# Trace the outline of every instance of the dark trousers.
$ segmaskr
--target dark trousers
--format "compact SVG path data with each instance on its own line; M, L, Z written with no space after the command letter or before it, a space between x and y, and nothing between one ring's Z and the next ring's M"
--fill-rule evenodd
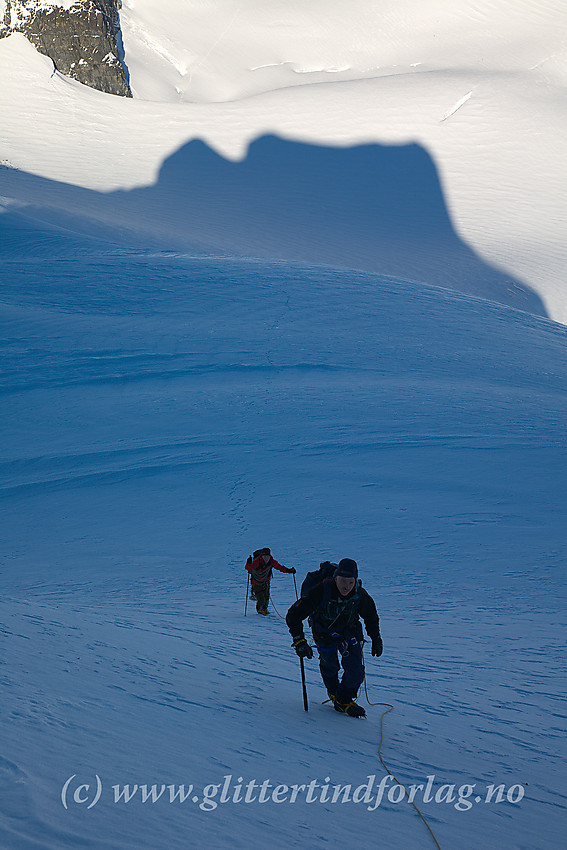
M270 583L268 582L261 585L253 584L251 590L253 596L256 600L256 608L258 611L262 609L267 608L269 600L270 590Z
M364 679L364 668L361 643L350 644L344 643L336 643L328 647L318 645L320 670L323 681L329 693L334 695L339 702L350 702L356 698L358 690ZM343 669L342 677L339 682L339 673L341 665Z

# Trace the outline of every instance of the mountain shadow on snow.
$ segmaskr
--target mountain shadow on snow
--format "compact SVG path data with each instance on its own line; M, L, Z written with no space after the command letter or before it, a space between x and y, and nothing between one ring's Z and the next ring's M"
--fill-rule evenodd
M97 220L100 234L113 241L135 242L163 250L224 254L352 268L437 286L498 302L541 316L547 315L540 297L529 288L481 259L457 234L449 216L436 166L427 152L417 144L386 146L373 144L344 148L318 146L265 136L251 143L247 157L238 163L224 159L200 140L190 141L164 162L155 185L132 190L98 193L3 169L5 181L19 199L51 208L56 221L71 230L81 229L93 236L92 218Z

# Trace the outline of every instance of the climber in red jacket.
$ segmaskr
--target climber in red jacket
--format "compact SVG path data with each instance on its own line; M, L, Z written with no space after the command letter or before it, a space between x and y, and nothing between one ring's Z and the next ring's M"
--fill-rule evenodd
M268 615L268 606L270 591L270 583L272 575L272 571L274 568L284 573L296 574L295 568L288 568L278 563L273 557L269 548L265 547L254 551L253 555L248 557L245 568L250 574L252 595L256 602L256 608L257 612L264 615Z

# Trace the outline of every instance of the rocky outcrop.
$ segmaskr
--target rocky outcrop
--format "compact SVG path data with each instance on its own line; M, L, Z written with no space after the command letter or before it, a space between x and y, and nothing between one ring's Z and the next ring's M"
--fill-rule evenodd
M128 97L132 96L127 77L127 72L121 58L121 42L119 12L122 0L75 0L71 3L54 0L6 0L6 11L3 22L0 26L0 37L16 32L22 32L39 51L50 58L58 71L88 86L107 93Z

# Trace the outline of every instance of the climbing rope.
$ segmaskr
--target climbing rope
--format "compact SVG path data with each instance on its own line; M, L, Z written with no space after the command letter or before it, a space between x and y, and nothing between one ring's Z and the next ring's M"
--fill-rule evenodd
M273 601L273 599L270 595L270 600L269 600L274 610L278 617L284 621L285 621L285 617L280 614Z
M379 758L382 765L386 771L396 782L403 790L408 799L408 801L416 811L428 830L438 850L442 850L429 824L420 810L410 797L406 788L397 778L386 764L382 756L383 732L383 724L385 715L394 710L394 706L390 704L382 702L373 703L369 700L365 675L364 680L364 688L367 701L370 706L385 706L386 710L382 712L380 720L380 739L378 751Z
M270 594L270 598L269 600L277 616L285 622L286 618L281 615L274 603L271 593ZM293 574L293 578L296 597L296 601L298 598L297 585L295 577L295 574Z

